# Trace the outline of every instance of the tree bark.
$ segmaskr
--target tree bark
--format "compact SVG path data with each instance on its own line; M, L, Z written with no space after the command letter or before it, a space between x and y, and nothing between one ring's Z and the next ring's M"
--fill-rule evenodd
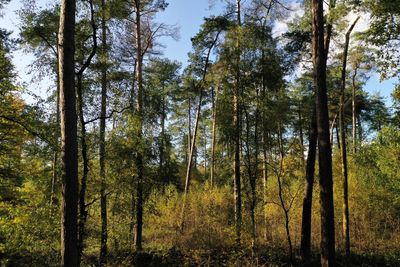
M343 198L343 233L345 240L345 250L346 256L350 256L350 243L349 220L348 192L348 178L347 155L346 132L344 120L344 102L346 83L346 71L348 51L350 39L350 35L358 20L359 20L359 16L351 26L348 30L345 37L345 45L344 49L342 66L341 81L340 107L339 117L340 125L341 149L342 166L343 184L343 191L344 189Z
M313 191L315 168L316 154L317 140L318 136L317 129L316 116L315 97L315 93L313 97L314 104L312 110L310 130L309 139L309 143L307 159L306 164L306 177L305 195L303 201L302 217L301 240L301 245L300 249L301 257L302 261L308 264L310 263L311 249L311 235L312 213L312 205Z
M211 156L211 160L210 165L211 163L210 178L210 182L211 188L213 188L215 181L214 175L215 173L215 153L216 143L217 119L217 104L218 98L219 84L217 84L215 88L215 93L213 89L212 94L212 112L213 110L212 117L212 121L213 119L212 126L212 135Z
M77 93L78 107L79 119L81 128L80 130L81 134L80 139L81 144L82 164L83 169L82 172L81 183L81 187L79 193L79 211L78 234L78 243L79 255L81 259L83 251L85 234L85 226L87 218L87 213L85 201L87 185L87 179L89 171L89 161L87 153L86 132L86 127L84 119L83 108L83 91L82 76L77 74Z
M241 207L242 203L241 198L241 188L240 159L240 105L239 101L240 95L240 54L237 50L236 69L236 81L235 90L233 98L233 109L234 117L233 115L234 133L234 161L233 165L234 173L234 190L235 212L235 221L236 243L239 247L241 240L241 236L242 214ZM238 31L241 27L241 0L236 0L237 18L237 25ZM239 50L240 43L239 42L239 35L237 41L237 49Z
M352 78L352 132L353 150L353 154L356 154L357 150L357 125L356 102L356 83L355 79L357 75L357 66L354 70L354 74Z
M55 135L55 137L57 145L53 153L53 167L52 174L51 187L50 202L51 210L53 210L53 206L55 201L55 189L57 181L58 173L58 166L57 168L59 153L59 148L60 128L59 129L60 123L60 79L59 70L58 55L57 53L57 58L56 81L57 85L56 91L57 89L56 96L56 123L57 127Z
M326 79L326 67L328 50L324 42L324 27L323 0L312 0L312 52L314 68L314 84L316 88L316 111L318 135L319 168L320 180L319 178L320 190L321 226L321 263L322 267L335 265L335 241L334 218L333 190L332 167L332 155L329 131L329 124L328 105Z
M159 175L164 183L169 181L165 181L166 177L165 176L164 164L165 158L165 153L164 151L166 143L165 136L165 130L166 112L166 98L164 94L164 85L162 88L162 100L161 106L162 104L161 111L161 131L160 135L159 160Z
M138 118L137 133L138 142L142 141L143 115L143 59L141 19L141 0L136 0L134 1L136 16L136 26L135 30L136 36L136 46L137 68L136 76L137 84L137 105L136 109ZM135 247L137 251L142 251L142 239L143 217L143 207L144 203L143 194L143 154L143 150L140 146L137 150L136 166L137 168L137 186L136 190L137 195L136 210L136 226L135 243Z
M62 0L60 10L60 20L58 44L60 85L61 130L61 135L62 145L61 149L62 153L62 209L61 232L61 265L67 267L72 267L79 266L79 256L77 242L78 194L78 159L77 130L76 100L75 89L74 57L75 47L74 41L75 21L75 8L76 4L74 0Z
M99 260L100 266L106 265L107 249L107 239L108 235L107 224L107 208L106 183L105 158L106 157L105 144L106 116L107 94L107 70L108 68L107 63L108 59L107 52L107 38L106 15L106 5L105 0L102 0L101 3L102 14L101 21L101 26L102 34L101 38L102 42L102 52L101 59L102 63L101 70L101 107L99 137L100 137L99 152L100 183L100 199L101 221L100 255Z
M218 33L215 38L208 50L202 75L202 78L198 87L199 91L199 100L196 113L195 126L194 125L193 135L191 139L191 143L189 151L190 151L188 159L186 175L185 180L185 185L183 201L181 216L181 231L183 231L184 223L184 217L186 205L187 197L189 191L193 157L196 146L196 142L197 134L201 112L201 108L203 97L204 92L203 84L206 79L211 52L217 41L220 33ZM189 131L189 137L191 134Z
M283 148L282 127L280 121L278 124L278 134L277 132L278 142L279 148L280 162L279 172L277 173L278 187L278 193L280 201L281 206L285 216L285 228L289 251L290 262L293 266L293 249L291 237L290 232L290 220L289 215L290 207L291 206L287 207L284 200L283 192L282 177L283 170L284 152Z

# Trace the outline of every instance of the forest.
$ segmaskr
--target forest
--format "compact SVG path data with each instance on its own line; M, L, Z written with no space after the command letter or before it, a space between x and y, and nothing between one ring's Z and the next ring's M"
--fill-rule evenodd
M63 0L20 0L17 32L2 20L0 27L0 266L384 266L400 266L400 0ZM187 22L197 33L191 37L191 51L175 51L188 55L188 62L181 62L165 53L167 39L177 43L187 41L179 38L179 25L160 22L159 16L174 4L182 5L188 1L194 5L197 1L206 3L213 12L198 25ZM31 81L25 82L16 67L28 54L33 58L25 72L31 74ZM5 17L8 6L19 0L0 0L0 17ZM41 94L29 89L35 84L45 87ZM189 15L198 11L186 10Z

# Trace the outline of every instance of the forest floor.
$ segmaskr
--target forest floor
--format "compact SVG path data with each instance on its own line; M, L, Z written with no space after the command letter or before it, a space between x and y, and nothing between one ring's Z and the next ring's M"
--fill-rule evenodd
M173 248L167 251L154 251L147 250L136 254L129 252L110 253L108 256L108 262L107 266L124 266L153 267L176 266L265 266L273 267L284 266L320 266L319 261L319 254L312 254L312 261L308 264L302 263L296 254L292 263L286 249L268 248L261 248L254 252L250 250L230 248L225 248L210 250L194 250L182 252L177 249ZM337 254L337 266L344 266L349 267L353 266L376 267L391 267L400 266L400 252L388 253L383 255L375 254L352 254L350 258L346 260L345 256L338 251ZM0 266L54 266L58 266L59 259L57 254L53 251L52 255L9 255L6 260L0 258ZM98 266L97 255L84 255L81 266Z
M109 260L110 266L147 266L151 267L174 266L272 266L320 266L319 261L320 254L312 254L312 261L308 264L301 263L300 258L295 255L292 263L286 249L268 248L262 248L254 252L250 249L248 250L231 248L208 250L196 250L183 252L173 248L167 251L145 251L139 254L111 255ZM382 255L372 254L352 254L348 260L341 252L337 252L337 266L354 266L389 267L400 266L400 252ZM90 264L96 265L95 257Z

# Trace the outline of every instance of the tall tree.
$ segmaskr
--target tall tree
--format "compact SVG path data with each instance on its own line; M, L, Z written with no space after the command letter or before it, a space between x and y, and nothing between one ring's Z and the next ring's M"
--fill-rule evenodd
M62 202L61 246L61 265L67 267L79 266L79 258L77 242L78 181L78 156L77 133L77 123L76 106L74 61L75 43L74 37L75 23L75 0L61 0L59 33L58 43L60 86L61 129L62 151L62 193L63 197Z
M183 227L185 207L187 195L189 191L191 171L192 171L192 164L194 153L196 146L197 133L200 120L202 103L205 92L207 74L211 63L210 62L211 53L218 42L220 34L227 29L229 23L224 17L214 17L216 18L207 19L203 25L201 31L191 40L195 49L195 53L192 54L193 65L199 65L197 66L192 66L194 74L201 77L195 84L195 89L199 91L199 100L196 111L196 116L194 128L190 146L190 150L187 166L185 181L184 199L182 211L182 225ZM202 69L198 70L199 66Z
M105 149L106 141L105 132L106 134L106 118L107 96L107 72L108 68L107 43L107 27L106 23L107 15L107 8L105 0L102 0L101 3L101 101L100 124L100 130L99 160L100 176L101 181L100 188L101 224L100 253L99 261L101 266L106 263L107 249L107 239L108 235L107 222L107 206L106 183L106 178L105 161L106 153Z
M315 166L316 156L316 151L318 135L317 130L316 115L315 100L315 96L313 93L312 98L313 103L312 106L312 111L310 127L309 136L309 143L306 164L306 172L305 176L306 180L305 195L303 199L302 219L301 230L301 245L300 250L302 261L308 262L310 260L311 252L311 231L312 199L314 183Z
M345 44L344 48L342 65L341 82L340 104L339 117L340 126L341 146L342 172L343 178L343 232L345 239L345 248L346 256L350 256L350 242L349 219L348 191L348 178L347 155L346 132L345 127L344 116L344 112L346 80L346 71L348 52L350 37L351 33L360 17L358 17L353 23L350 27L346 33L345 38Z
M236 0L236 13L237 17L236 26L237 35L236 48L237 49L236 62L235 87L233 97L233 119L234 131L233 135L234 149L233 163L234 179L234 190L235 212L236 239L236 243L240 245L241 236L242 218L242 211L241 188L240 151L241 128L240 121L240 94L241 90L240 71L240 60L241 56L240 49L240 43L241 19L241 0Z
M137 93L137 103L136 110L138 118L137 132L137 136L138 140L142 140L143 122L143 61L142 34L142 28L141 26L142 18L141 18L143 6L142 5L141 0L134 0L134 9L136 17L135 22L136 50L136 60L137 67L136 71ZM136 217L137 222L136 222L135 245L137 251L140 251L142 248L142 239L143 217L143 177L144 173L143 158L143 153L142 148L138 148L136 159L137 175L137 186Z
M332 153L330 140L328 106L326 76L326 68L328 51L325 42L324 15L323 0L312 0L311 4L312 26L312 56L314 68L313 76L316 95L316 112L318 135L319 171L321 222L321 266L335 266L335 241L334 218L333 190L332 167Z

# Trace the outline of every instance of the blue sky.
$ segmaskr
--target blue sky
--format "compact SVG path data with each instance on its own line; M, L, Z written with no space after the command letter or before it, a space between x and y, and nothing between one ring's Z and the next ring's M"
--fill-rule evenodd
M212 1L206 0L168 0L169 4L168 8L157 16L157 20L164 23L178 27L180 37L177 42L171 38L163 38L159 41L165 45L164 56L177 61L182 62L185 66L188 58L187 54L191 49L191 43L190 38L196 34L205 17L221 14L223 10L225 1L216 0ZM7 5L2 12L4 16L0 20L0 27L5 28L14 32L14 36L18 37L18 18L14 11L19 9L21 5L20 0L11 0L11 3ZM378 92L385 97L388 105L390 105L390 95L396 82L396 78L380 83L378 74L373 74L363 89L369 93ZM31 77L28 73L28 65L34 60L33 56L24 54L21 51L13 52L13 61L17 72L20 78L29 85ZM48 80L28 86L35 94L42 95L46 94ZM38 3L45 2L39 0ZM209 5L211 1L214 5Z

